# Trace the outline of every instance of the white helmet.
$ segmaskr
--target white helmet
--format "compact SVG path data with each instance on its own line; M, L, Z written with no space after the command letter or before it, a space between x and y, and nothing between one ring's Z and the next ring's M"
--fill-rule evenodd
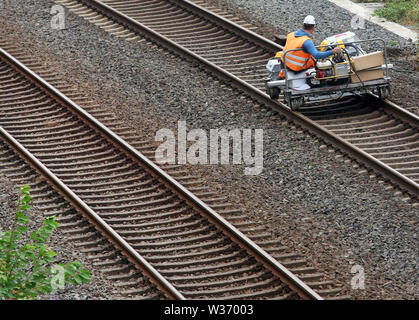
M309 16L306 16L303 23L309 25L314 25L316 24L315 22L315 18L311 15L307 15Z

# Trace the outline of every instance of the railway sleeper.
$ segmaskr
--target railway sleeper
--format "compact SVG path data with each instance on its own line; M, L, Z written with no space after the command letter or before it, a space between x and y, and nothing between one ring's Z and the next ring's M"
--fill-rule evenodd
M115 265L124 265L128 263L128 262L125 258L119 257L118 258L109 260L95 261L94 260L93 265L99 267L103 267Z

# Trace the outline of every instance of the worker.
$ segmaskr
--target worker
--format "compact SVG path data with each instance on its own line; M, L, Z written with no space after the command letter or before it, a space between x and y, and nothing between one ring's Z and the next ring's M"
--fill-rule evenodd
M315 66L315 60L326 58L334 54L342 52L340 47L336 47L332 50L321 52L316 49L311 39L311 36L316 27L315 17L309 15L305 17L303 24L303 29L300 29L287 35L286 43L283 52L289 50L302 48L302 50L292 51L286 54L286 64L287 68L297 72L312 68ZM284 61L283 56L282 57L282 61Z

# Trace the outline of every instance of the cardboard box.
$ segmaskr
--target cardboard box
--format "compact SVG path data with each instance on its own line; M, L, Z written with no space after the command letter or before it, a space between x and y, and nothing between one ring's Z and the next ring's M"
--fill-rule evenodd
M379 66L381 66L385 63L383 54L380 50L376 52L370 53L362 56L354 57L352 60L352 64L353 68L357 71L361 71L367 69Z
M354 83L358 83L360 82L359 77L361 80L362 81L366 81L384 78L384 73L383 69L379 68L381 69L369 70L365 70L357 72L359 79L356 74L352 75L351 76L351 82Z

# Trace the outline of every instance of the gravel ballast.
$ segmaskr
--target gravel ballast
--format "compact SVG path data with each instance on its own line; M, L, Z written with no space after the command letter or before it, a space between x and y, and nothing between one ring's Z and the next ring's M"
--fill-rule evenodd
M25 0L18 3L7 1L0 15L0 26L7 38L25 47L25 52L38 56L84 93L116 114L140 136L152 141L158 129L167 128L176 131L178 120L186 121L188 129L255 128L264 129L264 170L259 176L247 176L243 174L244 165L201 165L187 166L192 172L202 177L211 189L217 190L270 232L272 236L308 259L310 263L332 280L345 286L345 292L355 299L417 299L417 242L416 227L418 210L374 179L359 173L357 169L336 160L332 154L320 149L316 139L292 129L290 125L236 93L213 82L200 70L189 63L167 54L143 42L130 43L112 36L95 26L67 11L66 29L60 31L50 29L50 8L54 2ZM365 289L351 289L351 268L359 264L365 272ZM112 291L103 288L97 295L89 295L94 299L112 298ZM87 295L79 295L78 299L84 299Z

